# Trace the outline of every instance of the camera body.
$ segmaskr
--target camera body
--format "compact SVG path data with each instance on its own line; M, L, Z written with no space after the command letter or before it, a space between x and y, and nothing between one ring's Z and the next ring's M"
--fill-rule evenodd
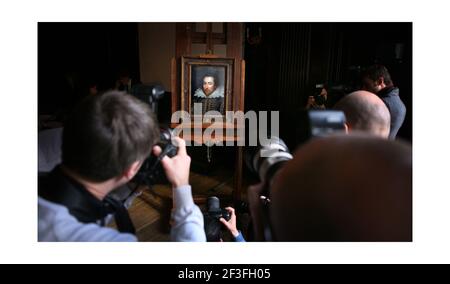
M312 97L314 97L314 100L317 105L321 106L326 104L327 100L327 99L324 95L320 94L316 94Z
M297 145L307 142L309 139L317 137L324 137L341 131L345 131L345 126L346 120L345 115L342 111L338 110L311 110L307 111L299 111L298 114L299 121L298 126L295 133L296 135L295 140Z
M209 218L213 218L219 220L220 218L224 218L225 220L229 221L231 217L228 211L220 207L220 202L219 198L215 196L212 196L207 198L207 212L203 215Z
M204 224L207 241L220 241L221 237L222 223L220 222L220 218L224 218L227 221L229 221L231 217L228 211L220 207L220 202L219 198L215 196L212 196L207 198L207 210L203 213L204 217Z
M150 187L155 184L163 184L168 183L164 170L162 166L161 161L165 156L174 157L177 153L177 147L171 143L172 135L172 131L169 129L164 129L160 131L160 142L156 144L161 147L162 151L159 156L154 155L153 152L150 155L144 162L134 179L139 185L143 183Z
M218 220L220 220L220 218L224 218L227 221L229 221L231 217L228 211L224 209L221 209L217 211L208 211L204 213L204 217L205 216L208 218L212 218Z
M314 99L315 104L318 106L325 106L325 105L327 102L327 91L325 85L326 84L315 84L315 85L312 91L312 95Z

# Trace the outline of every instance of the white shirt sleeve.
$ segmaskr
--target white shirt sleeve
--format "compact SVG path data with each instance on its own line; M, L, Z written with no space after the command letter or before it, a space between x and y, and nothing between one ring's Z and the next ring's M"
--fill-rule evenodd
M196 242L206 242L206 236L204 228L204 221L203 216L198 206L194 204L190 185L186 185L175 189L173 189L173 201L174 205L171 218L171 241Z
M93 223L87 224L79 222L76 218L71 215L66 207L50 202L39 197L38 202L38 241L47 242L56 242L60 241L65 242L133 242L137 241L136 236L126 233L121 233L111 228L105 228Z

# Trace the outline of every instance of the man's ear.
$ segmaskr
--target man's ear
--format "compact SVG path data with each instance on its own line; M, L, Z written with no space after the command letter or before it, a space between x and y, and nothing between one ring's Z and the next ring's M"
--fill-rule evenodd
M126 169L123 175L127 180L130 180L136 175L140 168L142 164L142 162L140 161L135 161Z

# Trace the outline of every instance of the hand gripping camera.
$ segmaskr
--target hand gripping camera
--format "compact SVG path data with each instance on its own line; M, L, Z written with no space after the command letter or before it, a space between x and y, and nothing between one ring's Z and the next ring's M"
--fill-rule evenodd
M207 240L212 242L216 241L220 241L221 237L221 233L222 225L219 218L223 218L228 221L229 221L231 217L228 211L220 207L220 201L218 197L212 196L207 199L207 210L204 214L204 223Z
M148 158L144 162L139 171L133 180L137 185L137 187L142 184L144 184L150 187L156 184L163 184L168 182L161 164L161 160L166 156L170 157L174 157L177 153L177 147L171 143L172 136L172 132L170 129L166 129L160 131L160 141L157 145L161 147L162 151L159 156L155 156L152 152Z

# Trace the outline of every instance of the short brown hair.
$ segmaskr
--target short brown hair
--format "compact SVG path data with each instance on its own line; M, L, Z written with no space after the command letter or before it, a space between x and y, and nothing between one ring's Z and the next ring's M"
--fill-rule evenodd
M153 113L147 105L135 98L122 92L111 91L101 95L89 97L76 107L64 125L62 149L62 164L88 180L99 182L108 180L121 174L135 161L142 161L150 154L152 146L159 140L159 131Z
M393 82L387 68L384 66L379 64L375 64L375 65L370 66L363 70L362 74L362 78L368 78L374 81L378 80L381 77L383 77L385 85L389 87L393 86Z

